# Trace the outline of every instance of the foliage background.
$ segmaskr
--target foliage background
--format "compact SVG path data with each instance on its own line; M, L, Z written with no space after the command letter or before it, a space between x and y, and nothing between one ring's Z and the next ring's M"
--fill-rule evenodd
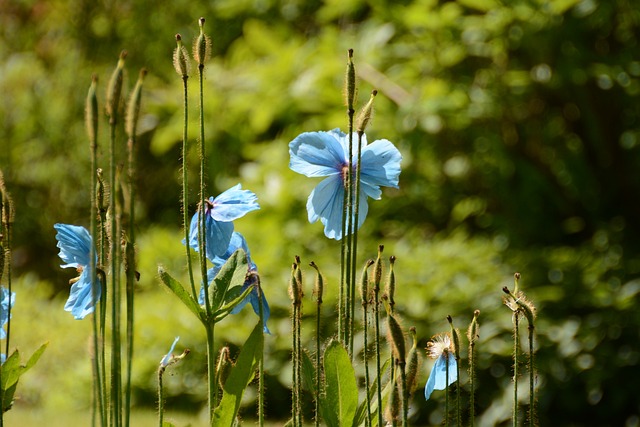
M375 120L368 131L369 139L391 139L404 155L400 189L385 191L381 202L372 202L360 243L362 258L374 256L378 242L398 258L398 305L407 326L416 325L423 347L430 336L445 329L448 313L463 330L475 309L481 310L479 411L482 425L506 425L510 406L510 313L501 304L501 287L510 285L513 271L522 272L524 289L539 307L538 355L541 425L640 425L640 400L637 395L640 317L636 308L639 298L640 124L640 70L639 49L640 4L627 0L459 0L368 0L226 0L214 2L171 1L158 6L143 1L0 0L0 165L17 207L13 263L18 295L13 320L13 343L27 352L46 340L52 342L40 365L25 378L17 408L88 414L90 373L87 351L88 322L77 322L62 311L71 272L59 270L52 224L60 222L88 225L89 153L83 123L83 105L92 72L98 74L103 88L121 49L128 49L129 88L141 66L148 69L139 157L139 286L135 384L136 408L154 407L154 368L175 335L194 352L170 380L168 407L193 412L201 410L204 396L204 338L197 324L158 285L155 272L159 263L178 274L183 271L179 208L181 116L181 85L170 64L175 32L188 41L197 34L196 18L205 15L215 54L206 72L206 110L210 192L216 194L239 181L258 194L262 210L237 222L236 228L247 237L272 306L274 336L267 339L268 405L270 419L285 419L288 405L288 302L286 284L293 255L318 262L330 282L336 283L339 244L324 239L320 224L306 224L305 201L315 183L289 171L287 145L299 132L347 127L341 91L347 48L354 48L362 103L374 87L379 90ZM224 322L219 343L241 344L255 320L249 310ZM438 400L424 403L419 390L413 402L415 425L437 424L442 416ZM333 309L327 303L326 320L329 335ZM196 148L188 156L195 179ZM423 363L421 380L424 384L431 363Z

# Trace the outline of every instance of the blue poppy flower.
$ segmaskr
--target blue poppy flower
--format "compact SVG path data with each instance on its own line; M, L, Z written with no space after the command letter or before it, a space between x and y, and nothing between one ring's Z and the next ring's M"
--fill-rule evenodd
M324 227L326 237L338 240L342 238L342 221L346 175L348 168L349 137L338 129L326 132L312 132L302 133L289 144L290 162L289 166L291 170L309 177L327 177L317 185L310 195L307 202L308 219L312 223L320 219ZM391 142L385 139L375 141L368 145L366 135L362 135L359 209L358 228L364 223L368 210L367 197L379 200L381 196L381 186L398 188L400 170L401 154ZM357 147L358 135L353 133L352 174L355 180L355 168L357 164Z
M206 257L212 261L215 257L224 255L229 245L234 228L232 221L241 217L249 212L260 208L258 204L256 195L250 191L241 189L241 183L225 191L215 198L211 197L206 201L205 212ZM199 212L192 217L190 227L189 240L189 244L194 250L199 251L198 234L198 224Z
M4 287L0 287L0 339L6 339L6 333L3 327L8 323L9 317L9 313L10 307L13 308L15 301L15 297L16 295L14 291L10 294L8 289Z
M176 337L172 344L168 353L161 359L160 366L164 368L168 366L172 358L173 354L172 354L178 341L179 341L180 336Z
M451 341L448 335L445 334L436 336L433 340L428 343L427 348L429 357L437 359L432 369L425 387L425 398L427 401L434 390L443 390L448 386L457 380L457 365ZM448 384L447 381L447 368L448 370Z
M247 277L242 287L242 293L250 286L255 285L258 279L257 272L257 266L251 259L250 252L245 238L238 232L233 232L229 245L225 253L221 256L217 256L210 260L215 265L207 271L207 279L210 284L226 262L233 254L236 250L241 249L246 253L248 265L248 272ZM237 314L249 301L255 313L259 316L259 309L260 311L258 289L254 286L250 294L231 311L231 314ZM263 306L264 332L270 334L270 332L266 325L267 321L270 316L270 309L264 293L262 296ZM204 292L204 286L201 286L198 300L200 305L205 305Z
M58 241L57 247L60 248L59 256L65 264L61 265L62 268L72 267L77 269L81 276L71 280L72 286L71 285L70 295L64 307L65 310L71 312L75 319L82 319L94 311L94 302L92 293L91 278L91 265L90 258L91 248L93 244L92 238L89 233L84 227L64 224L55 224L54 227L57 231L56 238ZM95 302L99 301L101 293L101 287L99 281L96 290L96 298Z

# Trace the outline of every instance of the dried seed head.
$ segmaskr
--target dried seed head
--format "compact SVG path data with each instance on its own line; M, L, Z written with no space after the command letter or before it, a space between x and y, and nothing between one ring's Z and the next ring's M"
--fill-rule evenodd
M378 250L378 254L374 265L373 274L373 280L374 290L378 290L380 286L383 271L382 254L384 249L384 245L379 245Z
M396 379L397 379L397 375L395 375L394 378L391 391L387 405L385 409L384 416L387 425L396 425L400 418L401 404L399 389Z
M369 290L368 289L369 281L368 274L368 270L374 263L373 259L369 259L365 264L362 271L359 289L360 294L363 306L366 306L368 302L368 294Z
M442 333L433 337L427 344L427 354L431 359L436 359L446 352L451 353L454 351L451 339L448 333Z

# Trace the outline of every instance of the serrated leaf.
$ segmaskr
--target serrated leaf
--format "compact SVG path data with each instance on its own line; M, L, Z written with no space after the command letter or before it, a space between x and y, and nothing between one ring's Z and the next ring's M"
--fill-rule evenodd
M230 287L237 286L241 286L244 282L248 269L248 264L246 254L242 249L238 249L232 254L222 267L208 288L209 299L212 307L212 311L217 311L225 301L225 296Z
M247 386L253 378L259 362L262 358L263 352L263 326L261 321L256 326L247 340L244 344L237 360L236 364L232 369L223 387L223 394L219 405L215 408L212 424L218 426L231 426L236 418L239 410L243 394Z
M185 289L182 284L172 277L169 273L165 271L163 267L159 266L158 271L161 281L173 294L177 296L180 301L193 313L202 321L204 322L206 318L205 312L189 293Z
M327 414L330 418L326 418L325 421L329 426L351 427L354 421L358 404L358 389L354 370L347 351L339 341L331 341L324 354L324 365L326 392L322 399L323 405L326 406Z

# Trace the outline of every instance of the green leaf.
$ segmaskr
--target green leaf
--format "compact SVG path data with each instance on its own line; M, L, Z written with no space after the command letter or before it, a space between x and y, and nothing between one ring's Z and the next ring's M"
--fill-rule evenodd
M163 267L159 266L158 271L162 283L179 298L188 309L198 317L201 321L205 322L206 317L206 313L194 299L185 289L180 282L173 278L170 274L165 271Z
M368 391L368 395L371 402L371 414L370 418L372 421L372 425L377 425L377 398L376 400L377 392L377 379L374 371L370 371L370 377L373 377L373 380ZM365 421L365 417L367 408L366 399L359 405L355 419L354 426L364 425ZM389 382L381 392L381 396L384 404L390 391ZM383 374L388 368L391 359L387 359L380 369Z
M226 294L234 296L232 300L220 308L215 312L213 317L216 323L218 322L228 315L230 311L234 308L250 294L253 289L253 286L248 287L241 293L242 286L235 286Z
M237 249L229 258L213 280L208 289L209 298L213 312L217 311L223 303L228 289L233 286L241 286L244 282L248 269L248 264L246 254L242 249Z
M2 380L0 384L3 393L2 404L2 410L5 412L11 408L14 394L16 389L19 378L36 364L47 347L48 343L45 343L36 350L28 360L26 365L20 365L20 358L19 351L15 350L7 359L5 363L0 368Z
M326 388L326 392L322 399L323 403L327 409L327 414L331 418L326 418L325 421L329 426L351 427L354 421L358 404L358 390L355 376L355 372L351 364L349 356L345 348L336 340L331 341L324 354L324 364Z
M254 373L263 355L263 325L261 321L256 326L247 340L244 344L237 360L236 364L232 369L223 387L223 394L219 404L215 410L212 425L221 426L231 426L236 418L239 410L243 394L249 382L253 379Z

